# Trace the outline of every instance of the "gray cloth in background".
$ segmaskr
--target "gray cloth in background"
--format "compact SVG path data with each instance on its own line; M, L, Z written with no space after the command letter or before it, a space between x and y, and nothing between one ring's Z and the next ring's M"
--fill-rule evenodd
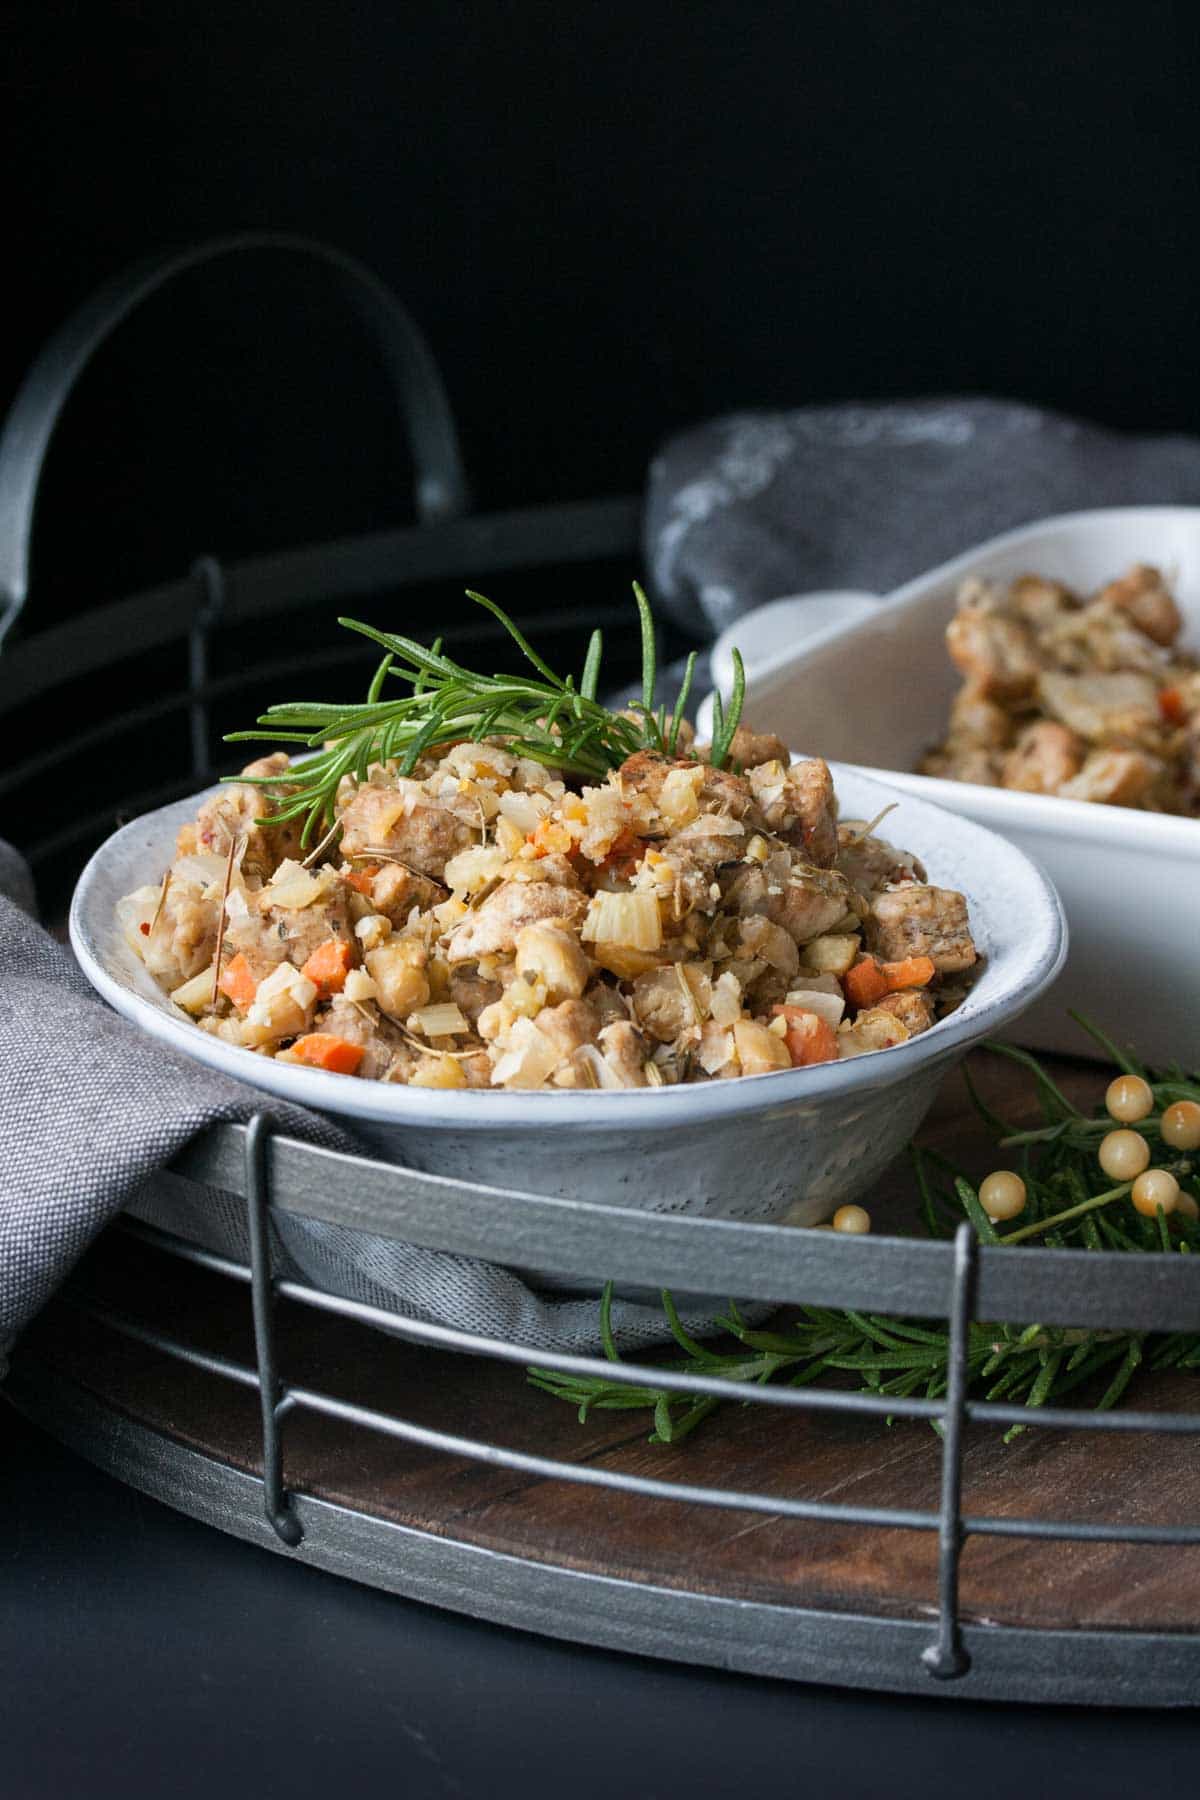
M706 638L752 607L784 595L827 587L885 592L994 534L1052 514L1117 504L1200 502L1200 439L1128 435L1021 404L978 398L950 398L735 414L699 425L667 442L651 466L645 533L645 559L663 606L686 628Z
M269 1112L283 1132L329 1148L355 1150L354 1139L333 1124L178 1056L112 1011L90 988L70 954L31 918L32 884L24 861L0 839L0 1379L12 1341L69 1273L98 1232L123 1209L221 1250L245 1256L244 1208L233 1196L195 1187L163 1171L186 1142L215 1122L248 1120L257 1111ZM312 1221L278 1218L279 1272L401 1314L549 1349L595 1352L599 1347L597 1300L538 1294L509 1269ZM619 1300L612 1309L616 1343L630 1351L670 1340L660 1307ZM694 1333L712 1332L712 1316L692 1313L686 1323Z

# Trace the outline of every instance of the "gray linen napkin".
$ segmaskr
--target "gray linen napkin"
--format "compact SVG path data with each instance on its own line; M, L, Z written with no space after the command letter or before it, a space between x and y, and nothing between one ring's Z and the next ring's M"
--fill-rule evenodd
M1017 403L975 397L801 408L786 412L739 413L704 423L668 441L651 466L645 530L646 562L662 602L684 627L706 637L765 600L813 589L856 588L883 593L994 534L1054 513L1118 504L1188 503L1200 500L1200 440L1182 436L1149 437L1126 434Z
M93 1239L123 1208L217 1249L245 1256L244 1210L235 1197L192 1185L164 1171L173 1156L207 1125L269 1111L283 1132L332 1148L354 1150L353 1139L322 1118L235 1082L171 1052L109 1009L91 989L68 951L33 921L33 887L22 859L0 839L0 1379L14 1339L68 1274ZM281 1273L406 1316L448 1324L540 1348L593 1352L599 1349L597 1301L540 1294L507 1268L324 1224L279 1217L276 1228ZM614 1334L622 1349L635 1350L669 1339L659 1307L618 1300L613 1309ZM691 1315L686 1323L697 1334L712 1330L711 1315Z

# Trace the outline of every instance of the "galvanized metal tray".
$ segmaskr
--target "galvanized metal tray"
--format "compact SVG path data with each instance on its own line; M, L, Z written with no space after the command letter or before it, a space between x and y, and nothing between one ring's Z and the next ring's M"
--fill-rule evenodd
M1045 1409L1018 1444L1004 1447L998 1426L1031 1418L1027 1410L967 1400L961 1365L968 1316L1195 1327L1198 1295L1165 1258L1137 1258L1138 1282L1116 1283L1127 1264L1068 1253L979 1249L965 1228L953 1246L885 1236L844 1241L828 1233L674 1220L455 1186L228 1126L188 1152L183 1169L246 1196L252 1257L244 1266L140 1225L100 1248L74 1290L29 1335L14 1368L11 1396L21 1408L110 1471L184 1511L289 1555L403 1594L528 1629L643 1653L781 1676L918 1692L1049 1702L1194 1704L1200 1659L1200 1478L1195 1380L1184 1375L1146 1379L1128 1410L1098 1416L1076 1408ZM588 1367L588 1361L409 1321L269 1275L272 1207L483 1254L529 1256L564 1270L599 1254L613 1274L696 1285L720 1268L745 1294L949 1316L957 1369L944 1405L806 1388L732 1389L738 1401L678 1449L651 1448L637 1415L595 1415L588 1424L521 1381L522 1362ZM951 1083L926 1132L971 1158L971 1130L961 1087ZM880 1224L900 1223L908 1177L898 1170L872 1200ZM1063 1068L1060 1076L1082 1098L1099 1085L1095 1070ZM712 1392L719 1384L657 1374L656 1382ZM643 1383L653 1371L630 1362L626 1378Z

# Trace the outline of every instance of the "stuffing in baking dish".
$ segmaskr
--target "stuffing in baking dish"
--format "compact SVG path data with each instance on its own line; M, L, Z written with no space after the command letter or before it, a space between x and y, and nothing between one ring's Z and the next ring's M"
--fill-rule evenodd
M923 774L1153 811L1200 816L1200 662L1178 647L1182 617L1161 571L1138 564L1088 598L1040 575L1024 575L1006 586L972 577L962 584L946 635L949 654L965 680L952 708L947 737L919 765Z
M363 705L273 707L259 723L316 753L297 765L277 751L204 800L164 878L119 902L120 927L153 978L201 1029L262 1055L363 1078L443 1089L649 1088L813 1065L903 1044L961 1001L978 960L963 894L931 884L919 860L874 834L877 822L840 821L829 767L817 759L792 762L783 743L740 725L741 677L707 747L695 748L682 713L691 667L673 715L653 711L653 630L641 591L645 699L616 714L594 700L601 645L595 636L580 683L557 678L495 607L538 676L475 676L440 651L356 625L388 652ZM393 673L412 690L395 703L380 698Z

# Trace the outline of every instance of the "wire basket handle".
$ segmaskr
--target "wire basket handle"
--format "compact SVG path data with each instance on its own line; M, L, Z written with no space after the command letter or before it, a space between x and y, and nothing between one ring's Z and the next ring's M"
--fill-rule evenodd
M415 507L422 524L460 516L468 507L468 492L455 425L443 383L429 347L409 312L376 275L350 255L318 241L283 233L239 233L144 259L106 283L52 335L36 357L14 399L0 439L0 645L26 602L34 509L47 448L64 405L91 358L128 315L165 285L195 268L236 252L281 251L328 267L374 337L390 379L415 465Z

